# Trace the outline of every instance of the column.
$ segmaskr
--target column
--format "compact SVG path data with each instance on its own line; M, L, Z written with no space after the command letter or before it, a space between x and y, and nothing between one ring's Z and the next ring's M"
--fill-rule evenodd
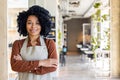
M7 64L8 66L7 53L7 0L0 0L0 80L8 80L8 67Z
M114 77L120 77L120 0L111 0L111 76Z

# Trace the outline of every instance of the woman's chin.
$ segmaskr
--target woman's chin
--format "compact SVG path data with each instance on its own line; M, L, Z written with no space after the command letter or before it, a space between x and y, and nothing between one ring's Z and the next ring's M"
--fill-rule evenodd
M31 36L37 36L41 34L31 33L33 34L28 34Z

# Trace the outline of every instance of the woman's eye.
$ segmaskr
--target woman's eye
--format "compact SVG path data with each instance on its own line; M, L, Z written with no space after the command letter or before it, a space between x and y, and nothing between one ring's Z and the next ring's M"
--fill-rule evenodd
M41 23L38 23L40 22L36 23L38 25Z
M33 24L30 22L26 23L29 24Z

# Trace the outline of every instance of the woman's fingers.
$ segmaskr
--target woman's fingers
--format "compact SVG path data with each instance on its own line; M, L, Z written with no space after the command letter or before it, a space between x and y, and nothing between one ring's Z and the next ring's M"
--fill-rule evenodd
M53 67L57 68L57 65L52 64L51 67Z
M58 63L59 62L55 59L47 59L45 60L40 60L39 62L39 66L50 67L57 67Z
M14 59L18 60L22 60L22 57L19 55L15 56L14 54Z
M58 63L59 62L55 59L49 59L51 64L57 65Z

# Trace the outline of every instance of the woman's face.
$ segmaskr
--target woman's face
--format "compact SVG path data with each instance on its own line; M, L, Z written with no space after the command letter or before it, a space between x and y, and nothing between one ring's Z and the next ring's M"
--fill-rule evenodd
M30 15L27 20L26 24L26 28L28 33L28 35L32 36L36 36L40 35L41 27L40 23L37 17L33 15Z

